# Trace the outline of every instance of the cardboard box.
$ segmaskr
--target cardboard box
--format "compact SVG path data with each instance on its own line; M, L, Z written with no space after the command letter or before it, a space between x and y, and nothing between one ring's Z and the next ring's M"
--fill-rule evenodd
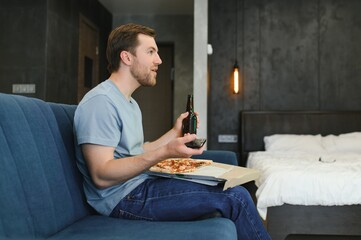
M152 171L148 171L147 174L160 177L172 178L177 179L195 182L199 183L213 186L217 185L221 183L224 184L223 190L255 180L260 176L260 171L256 169L252 169L248 168L231 165L214 162L209 166L201 167L201 168L192 173L184 173L180 174L164 173Z

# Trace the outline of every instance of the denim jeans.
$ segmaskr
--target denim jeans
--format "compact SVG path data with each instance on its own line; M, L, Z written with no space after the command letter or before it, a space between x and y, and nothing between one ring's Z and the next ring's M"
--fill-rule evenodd
M147 180L135 189L127 196L119 202L110 215L112 217L139 220L162 221L171 221L194 220L200 218L216 211L220 212L223 217L231 219L235 224L237 229L238 239L247 240L260 240L271 239L265 229L256 209L252 199L245 188L239 186L223 191L222 186L209 186L180 180L163 178L156 178Z

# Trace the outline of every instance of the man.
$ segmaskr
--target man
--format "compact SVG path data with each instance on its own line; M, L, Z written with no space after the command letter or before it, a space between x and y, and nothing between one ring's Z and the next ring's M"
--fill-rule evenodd
M243 187L237 187L223 192L221 187L212 187L180 180L157 178L146 175L144 171L162 160L172 157L188 157L201 154L204 148L194 149L186 147L185 143L195 140L197 135L191 134L182 136L181 131L182 120L186 117L188 113L184 113L179 116L173 128L157 140L149 143L143 143L143 134L141 112L136 102L131 96L139 86L155 86L158 66L162 63L155 40L155 32L151 29L137 24L127 24L114 29L109 36L107 49L108 69L111 74L108 80L100 84L87 93L80 103L75 113L74 126L78 148L77 153L78 166L84 177L84 189L89 203L101 214L113 217L132 219L143 219L159 221L180 220L188 220L195 219L219 210L223 216L232 219L237 225L239 239L269 239L268 234L264 229L248 192Z

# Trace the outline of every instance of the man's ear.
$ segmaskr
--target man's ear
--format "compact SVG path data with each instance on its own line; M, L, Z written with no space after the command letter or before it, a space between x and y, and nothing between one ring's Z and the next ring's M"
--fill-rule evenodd
M125 63L126 65L130 65L131 63L132 56L130 56L130 53L126 51L122 51L121 53L120 51L120 57L121 61Z

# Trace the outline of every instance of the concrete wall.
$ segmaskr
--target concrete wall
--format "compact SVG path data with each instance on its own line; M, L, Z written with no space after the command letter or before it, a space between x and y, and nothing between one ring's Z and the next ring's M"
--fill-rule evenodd
M112 18L109 12L95 0L83 0L79 1L65 0L36 0L32 1L22 0L0 1L0 92L11 93L13 84L25 83L36 84L36 94L23 94L49 101L68 103L77 103L76 97L77 89L78 53L79 17L81 13L99 27L100 33L100 44L99 48L100 58L100 73L99 79L103 79L107 76L105 54L106 40L111 28Z
M361 1L355 0L209 0L209 42L213 45L214 54L208 57L209 71L208 116L208 148L238 151L238 143L218 143L218 134L239 134L239 115L241 110L361 110L361 45ZM0 91L10 93L12 83L37 83L37 91L35 96L47 100L69 103L75 103L76 97L78 26L78 17L81 12L100 27L103 47L99 52L104 55L107 35L112 27L111 15L95 0L72 1L50 0L13 0L0 2ZM193 90L193 16L114 16L113 26L132 21L151 26L157 30L159 42L174 42L175 48L175 116L184 110L184 96ZM240 66L241 78L241 92L237 95L232 94L230 83L231 71L236 58ZM100 80L107 77L105 57L101 55Z
M241 110L361 110L361 95L359 91L361 84L361 16L358 12L361 8L361 1L355 0L245 0L229 0L220 1L210 0L209 4L210 12L210 42L213 46L214 52L210 59L210 77L209 112L208 116L209 132L208 147L214 149L226 149L238 151L238 143L218 143L218 134L239 134L239 115ZM236 57L240 66L241 78L241 92L237 95L231 94L230 78L233 65Z

